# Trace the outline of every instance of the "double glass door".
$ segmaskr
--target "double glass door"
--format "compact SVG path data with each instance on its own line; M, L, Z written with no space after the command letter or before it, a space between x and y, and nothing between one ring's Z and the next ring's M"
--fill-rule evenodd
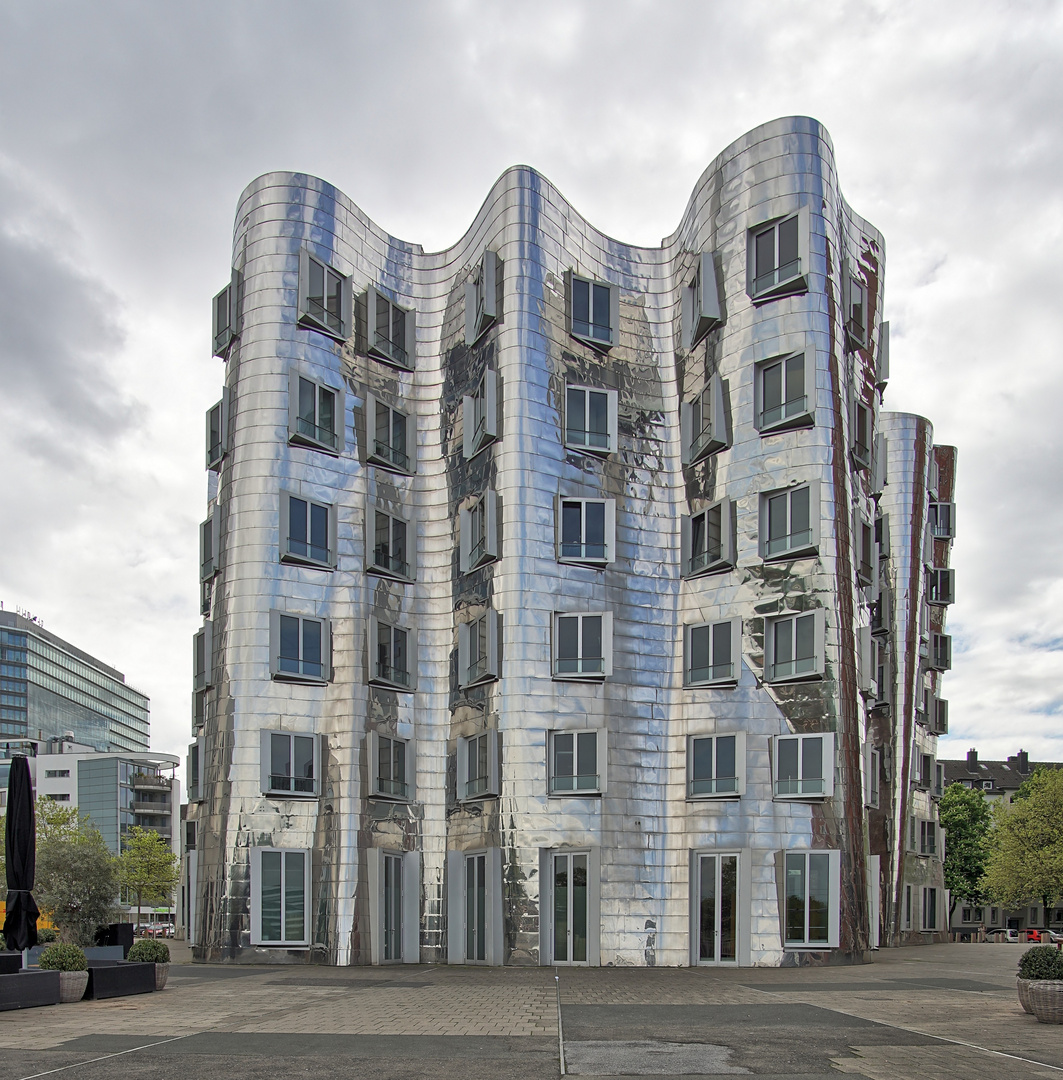
M699 963L706 964L737 963L737 922L738 856L734 854L703 854L698 856L698 903L697 914L699 939L698 954Z
M553 877L553 959L555 963L574 964L587 963L588 883L588 853L556 853L552 855Z
M465 962L486 962L486 853L465 856Z
M402 961L402 856L397 854L385 854L383 861L384 893L383 961Z

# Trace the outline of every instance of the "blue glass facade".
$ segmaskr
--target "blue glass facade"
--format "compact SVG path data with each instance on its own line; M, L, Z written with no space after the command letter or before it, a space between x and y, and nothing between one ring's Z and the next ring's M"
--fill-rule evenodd
M0 628L0 737L26 738L28 729L27 696L27 633Z

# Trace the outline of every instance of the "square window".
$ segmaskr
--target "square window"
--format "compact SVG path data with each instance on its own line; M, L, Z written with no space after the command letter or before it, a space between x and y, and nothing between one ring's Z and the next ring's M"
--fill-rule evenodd
M873 409L858 397L853 399L851 414L851 454L854 465L858 468L865 470L871 467L872 454L874 417Z
M691 401L681 404L682 464L693 464L732 444L727 421L727 384L718 376L712 376L704 390Z
M612 614L607 613L555 613L553 631L553 673L555 678L567 679L601 679L611 674L612 630Z
M715 622L693 625L684 627L684 685L693 686L737 683L741 670L741 618L734 618Z
M470 505L459 509L459 560L461 573L468 573L499 558L499 548L497 512L498 499L495 492L489 489Z
M200 582L208 582L219 570L219 524L220 512L216 506L213 512L200 526Z
M275 610L270 612L270 671L275 680L311 683L327 683L330 678L331 631L329 619L287 614Z
M791 614L765 619L765 681L772 683L822 676L824 652L824 631L822 610L818 610L800 614Z
M691 577L732 568L735 564L735 522L734 505L730 500L724 499L712 504L696 514L681 517L681 564L683 577Z
M365 411L367 430L367 462L391 470L408 474L414 471L412 427L406 414L389 406L378 398L367 394Z
M927 600L932 605L947 605L954 602L955 582L955 571L950 569L933 568L927 572Z
M369 683L403 691L416 690L416 634L411 628L394 625L380 620L370 615L368 628L370 661Z
M310 851L304 849L251 848L251 944L288 948L309 946L310 920Z
M939 672L951 669L951 636L946 634L932 633L929 663L930 668Z
M951 502L932 502L929 506L929 519L931 535L936 539L951 539L955 537L955 504Z
M415 746L412 740L395 737L376 731L369 731L367 735L367 749L371 783L371 797L393 800L410 801L415 797Z
M608 454L616 451L618 443L618 392L614 390L604 390L568 385L566 389L565 446L597 454Z
M818 482L814 481L803 485L775 491L765 492L760 495L760 537L761 555L765 560L786 559L816 554L818 548L820 511Z
M336 455L344 451L344 396L343 391L301 374L292 371L289 382L289 443L304 446Z
M457 797L459 802L497 797L500 793L500 746L499 733L494 729L489 729L472 736L458 739L457 755Z
M194 670L194 689L198 691L208 689L214 685L213 674L212 624L209 620L204 622L203 627L194 636L193 660Z
M853 348L865 346L868 339L868 323L869 315L867 285L853 273L847 259L843 264L842 274L843 294L843 310L845 314L845 330L848 343Z
M188 753L186 759L186 775L187 799L189 803L201 801L204 796L203 774L205 742L203 738L198 738L188 746Z
M568 281L570 320L570 332L572 336L598 349L606 350L617 343L619 319L619 290L617 286L579 276L569 271Z
M923 897L922 910L922 931L936 931L938 921L937 904L937 896L938 890L934 888L923 888L922 893Z
M229 392L227 386L223 391L222 399L206 412L206 466L208 470L220 471L223 459L227 455L229 447Z
M549 789L551 794L597 794L605 791L605 732L601 730L585 730L581 731L554 731L549 733Z
M413 531L405 520L375 507L367 517L372 523L371 545L367 565L367 573L384 576L406 581L413 580L414 575L412 551L408 544L408 537Z
M336 565L336 525L334 507L285 491L281 491L281 561L285 562L331 569Z
M240 272L233 268L230 282L214 298L212 308L212 324L213 355L227 360L232 342L240 333L240 298L242 279Z
M689 735L687 742L688 798L735 797L744 793L745 733L739 733L723 735Z
M370 285L360 305L364 302L364 321L367 353L391 366L404 370L413 370L415 365L416 322L414 310L401 307L376 287Z
M494 370L487 369L473 393L463 397L463 457L469 459L498 437L497 379Z
M749 229L747 236L747 291L754 303L807 290L808 263L809 221L808 208L802 207L797 212L761 223Z
M774 770L774 794L776 798L794 798L823 797L832 795L834 786L834 733L775 736L774 740L773 766Z
M296 797L316 796L320 794L320 763L322 759L320 737L312 733L297 733L263 730L261 734L260 757L262 790L263 794Z
M301 327L323 333L338 341L345 341L351 334L351 284L350 279L310 253L306 248L301 248L299 254L298 322Z
M468 345L474 344L499 318L502 312L503 262L496 252L488 249L484 252L473 279L466 285L465 298L465 311L466 319L465 340Z
M500 673L498 634L498 616L496 611L489 609L478 617L458 625L458 686L466 687L497 679Z
M762 361L755 366L755 427L763 435L793 428L813 426L815 419L815 374L814 351L810 349L805 351Z
M694 348L707 333L722 322L719 293L712 252L705 251L698 254L693 275L683 292L682 304L683 326L683 343L688 350Z
M559 496L556 500L557 560L561 562L602 565L615 561L615 499L593 499L567 498Z
M787 851L782 853L783 886L780 890L783 903L784 943L785 947L818 948L838 947L839 941L840 851Z

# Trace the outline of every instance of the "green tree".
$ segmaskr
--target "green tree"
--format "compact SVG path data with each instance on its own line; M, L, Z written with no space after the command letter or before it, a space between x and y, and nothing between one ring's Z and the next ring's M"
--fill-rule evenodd
M88 819L81 816L76 807L57 802L41 795L35 802L35 818L36 840L38 846L42 840L66 838L71 839ZM6 879L6 841L0 848L0 889ZM6 837L6 814L0 814L0 836Z
M139 925L142 904L146 901L150 905L170 901L174 889L179 879L178 857L174 854L168 842L156 832L135 825L123 838L123 850L118 859L118 873L121 886L137 896L137 921Z
M955 782L945 790L939 803L939 819L946 833L944 868L944 884L950 891L950 920L960 899L979 907L988 899L983 884L989 853L988 837L991 817L990 808L982 791L969 789Z
M1047 926L1048 910L1063 894L1063 769L1038 769L1024 785L1023 795L1008 806L1002 801L994 806L992 827L989 835L990 853L984 883L986 890L1000 905L1013 908L1038 902L1043 906Z
M71 827L71 821L50 819L43 838L38 833L37 846L36 879L34 895L39 907L50 916L62 941L84 946L93 945L97 926L112 922L115 916L118 885L116 862L98 830L75 815L76 826Z

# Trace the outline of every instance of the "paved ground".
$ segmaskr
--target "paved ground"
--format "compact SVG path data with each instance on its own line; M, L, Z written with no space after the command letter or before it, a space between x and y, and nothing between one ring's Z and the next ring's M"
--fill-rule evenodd
M1018 1006L1013 979L1017 960L1026 945L953 945L881 951L870 966L825 969L574 969L234 967L173 963L164 993L0 1014L0 1080L66 1074L73 1080L161 1080L217 1075L239 1080L284 1077L457 1080L554 1078L559 1075L558 988L560 993L564 1053L568 1074L617 1078L740 1075L805 1080L846 1075L867 1080L1026 1080L1040 1076L1063 1080L1063 1027L1039 1024ZM175 962L185 953L172 944Z

